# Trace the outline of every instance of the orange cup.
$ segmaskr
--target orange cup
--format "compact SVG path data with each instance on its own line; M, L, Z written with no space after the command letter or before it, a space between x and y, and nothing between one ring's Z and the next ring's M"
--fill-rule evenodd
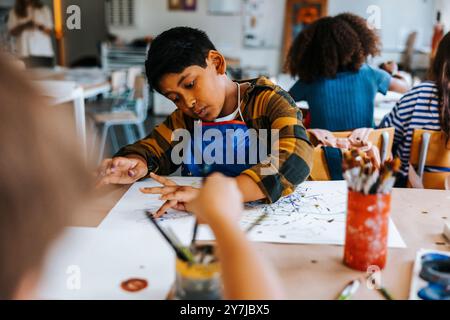
M349 190L348 197L348 206L344 254L344 263L351 268L361 271L367 271L370 266L378 266L381 270L385 267L387 256L387 247L389 219L391 200L391 195L387 194L365 195L361 193Z

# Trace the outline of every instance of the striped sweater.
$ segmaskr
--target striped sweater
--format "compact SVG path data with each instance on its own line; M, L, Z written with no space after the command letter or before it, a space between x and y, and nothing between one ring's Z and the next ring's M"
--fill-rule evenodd
M256 129L279 130L278 157L278 167L271 173L267 175L267 163L260 163L243 172L257 183L266 196L267 202L275 202L281 197L292 193L296 186L308 178L312 162L313 148L309 140L302 121L302 114L289 94L271 82L266 78L263 77L248 81L252 84L245 94L241 107L242 112L246 125L250 128ZM144 139L121 149L115 156L124 156L135 154L142 156L147 162L150 172L154 172L160 175L168 175L176 171L178 167L171 161L171 151L178 142L172 141L172 133L177 129L188 129L192 134L195 120L184 114L179 110L175 110L163 123L158 126Z
M408 174L409 162L413 133L415 129L419 129L439 131L441 129L440 122L440 104L438 94L438 89L434 82L424 82L414 88L402 98L391 112L383 120L380 125L381 128L390 127L395 127L394 148L394 154L400 157L402 164L400 174L406 177Z

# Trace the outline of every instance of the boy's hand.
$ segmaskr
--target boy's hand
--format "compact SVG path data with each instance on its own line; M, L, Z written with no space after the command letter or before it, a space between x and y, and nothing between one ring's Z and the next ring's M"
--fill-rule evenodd
M99 180L96 187L98 187L110 184L131 184L142 178L146 176L148 172L147 164L145 160L141 157L136 155L137 156L122 157L118 157L111 159L105 159L102 163L98 170L98 176Z
M140 191L146 194L161 194L160 200L167 200L158 210L154 215L155 218L158 218L165 214L167 210L171 208L181 211L187 211L186 206L189 202L193 200L198 195L199 189L193 187L187 186L179 186L173 181L167 178L159 176L151 172L150 177L161 184L162 184L162 187L141 188Z
M239 218L243 210L243 198L237 184L236 179L226 177L219 173L215 173L208 177L199 192L197 197L186 205L188 211L193 212L200 220L205 222L213 228L221 225L221 221L226 220L238 221Z

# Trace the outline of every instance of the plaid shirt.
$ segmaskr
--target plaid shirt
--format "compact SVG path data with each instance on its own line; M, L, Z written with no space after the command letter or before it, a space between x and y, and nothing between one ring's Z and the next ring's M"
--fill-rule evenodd
M275 156L277 161L270 164L262 162L241 173L248 176L255 181L266 196L267 201L271 203L293 192L296 186L308 178L312 163L313 149L302 122L302 114L289 94L265 78L261 77L250 81L251 85L245 94L241 108L247 127L255 129L267 129L269 138L271 129L279 130L278 152ZM192 134L195 120L184 114L179 110L175 110L163 123L158 126L144 139L121 149L115 156L124 156L135 154L142 156L147 162L150 171L160 175L169 175L177 170L178 166L173 164L171 160L171 151L179 141L172 141L172 132L178 129L188 129ZM267 145L271 146L271 141L267 141Z

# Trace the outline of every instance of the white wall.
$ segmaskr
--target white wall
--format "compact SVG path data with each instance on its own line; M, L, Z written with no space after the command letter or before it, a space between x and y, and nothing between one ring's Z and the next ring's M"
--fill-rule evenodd
M339 13L348 11L364 17L368 17L367 8L372 5L380 6L381 12L381 28L380 33L384 48L400 48L404 46L408 34L413 31L418 31L418 46L431 46L431 41L433 24L435 20L435 0L329 0L329 15L335 15ZM450 2L449 0L443 0L446 2Z
M450 1L448 0L436 0L436 11L441 11L442 16L441 17L441 22L444 23L446 32L450 31Z
M147 35L156 35L169 28L182 25L195 27L205 30L219 49L228 56L241 58L242 66L266 66L270 73L275 75L279 72L284 22L285 0L270 0L273 4L273 20L266 22L272 25L278 35L275 47L270 49L252 49L244 48L242 44L242 18L238 16L216 16L207 14L207 0L198 0L198 6L196 12L187 12L167 11L167 0L136 0L136 26L132 28L112 28L112 32L128 40ZM429 46L431 42L432 30L436 6L436 0L329 0L329 14L334 15L346 11L355 13L364 17L368 16L366 12L369 5L378 5L381 9L381 35L384 46L388 48L398 48L404 44L407 34L414 30L419 31L419 46ZM449 0L437 0L448 5Z
M116 34L128 40L147 35L156 35L174 26L187 26L199 28L207 32L213 42L220 51L226 55L232 57L241 58L241 62L243 66L266 66L271 74L277 74L280 56L279 53L282 42L282 28L284 17L284 12L285 0L271 0L274 4L273 19L267 23L272 23L278 35L278 40L274 48L266 49L248 49L243 47L242 42L242 16L227 16L209 15L207 12L207 0L198 0L197 8L196 12L169 11L167 8L167 0L136 0L136 28L112 28L111 32Z

